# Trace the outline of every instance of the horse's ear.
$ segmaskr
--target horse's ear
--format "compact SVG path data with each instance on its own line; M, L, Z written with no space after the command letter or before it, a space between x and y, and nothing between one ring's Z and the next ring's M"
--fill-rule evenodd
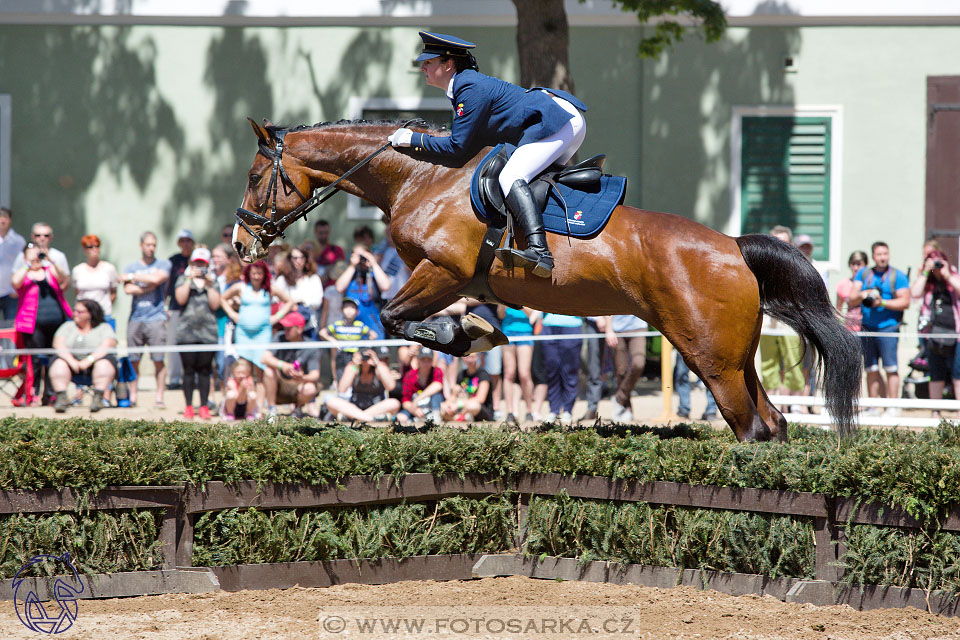
M248 117L248 120L261 143L269 147L273 147L274 143L273 138L269 132L265 127L258 124L253 119ZM269 124L269 121L265 120L265 124Z

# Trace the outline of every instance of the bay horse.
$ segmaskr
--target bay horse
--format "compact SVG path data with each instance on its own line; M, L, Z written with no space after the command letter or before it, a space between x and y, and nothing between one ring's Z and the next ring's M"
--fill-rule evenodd
M760 384L755 365L763 312L782 320L818 351L827 407L842 435L853 429L861 381L860 342L839 320L819 274L798 249L769 235L727 236L685 217L619 205L600 234L582 239L547 234L556 265L550 280L494 262L489 274L489 288L502 301L548 312L578 316L636 315L661 331L713 393L721 413L739 441L787 440L787 424ZM418 329L426 318L457 301L463 288L472 279L486 226L472 210L468 191L472 174L488 148L459 166L429 162L384 143L398 123L339 122L289 129L250 121L260 146L250 170L232 241L240 257L247 262L264 257L268 245L294 220L314 189L332 186L361 198L385 212L396 249L413 274L380 315L385 329L451 353L488 349L507 339L484 321L456 326L458 348L426 339Z

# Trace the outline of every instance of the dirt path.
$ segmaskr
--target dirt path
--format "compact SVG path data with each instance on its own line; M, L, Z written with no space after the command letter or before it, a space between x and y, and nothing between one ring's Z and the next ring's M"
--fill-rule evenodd
M554 638L678 638L907 640L960 638L960 619L934 616L916 609L893 609L858 612L846 606L820 607L784 603L770 597L732 596L685 587L664 590L639 586L535 580L518 576L458 582L408 582L377 586L351 584L319 589L292 589L194 595L173 595L79 602L79 615L73 627L58 637L97 640L207 640L313 638ZM10 602L0 603L0 638L37 638L37 634L20 625ZM384 622L399 625L399 631L385 631Z

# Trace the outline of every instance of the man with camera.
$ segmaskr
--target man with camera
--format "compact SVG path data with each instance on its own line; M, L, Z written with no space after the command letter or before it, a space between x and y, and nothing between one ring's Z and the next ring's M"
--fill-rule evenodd
M897 355L899 326L904 311L910 304L909 282L905 274L889 265L889 249L886 243L879 241L872 244L872 253L875 264L872 268L863 268L854 278L849 300L850 305L861 304L863 314L862 327L865 332L889 334L882 336L861 336L867 379L869 396L894 398L899 396L899 381ZM886 387L880 369L880 361L886 374ZM897 415L897 409L891 408L886 411L890 415Z
M284 332L280 342L292 343L290 347L282 347L272 351L264 351L261 361L264 366L263 381L268 415L277 416L276 404L295 404L294 415L301 416L303 406L313 401L318 394L318 382L320 375L319 350L315 348L304 348L303 333L306 321L299 312L293 311L284 316L279 323L283 328Z

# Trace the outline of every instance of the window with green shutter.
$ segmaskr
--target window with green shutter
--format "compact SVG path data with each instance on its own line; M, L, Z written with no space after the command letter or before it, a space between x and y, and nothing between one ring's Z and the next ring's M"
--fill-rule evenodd
M750 116L742 119L741 218L741 233L764 233L777 224L789 226L795 235L807 234L812 237L815 248L813 259L825 261L829 260L831 121L830 117Z

